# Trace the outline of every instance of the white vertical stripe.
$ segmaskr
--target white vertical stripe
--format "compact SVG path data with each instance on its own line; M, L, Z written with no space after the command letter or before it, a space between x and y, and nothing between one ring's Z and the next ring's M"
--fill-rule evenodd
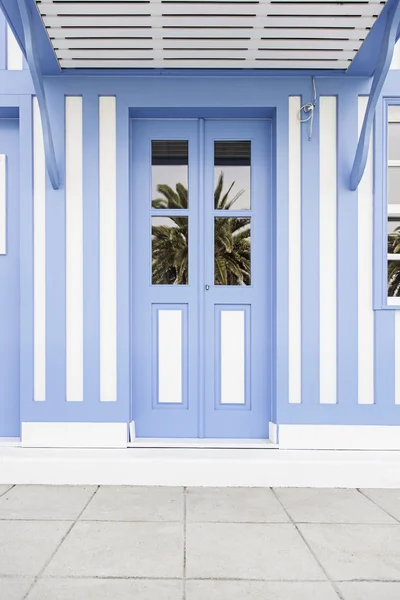
M336 267L337 237L337 102L335 96L320 97L320 246L320 403L333 404L337 402L337 274Z
M182 310L158 310L158 403L182 403Z
M12 31L8 25L7 28L7 70L22 70L23 66L23 56L21 51L16 40Z
M245 314L243 310L239 311L231 311L223 310L221 313L221 330L220 334L221 338L221 404L245 404Z
M66 97L66 240L66 375L67 401L83 401L83 241L82 186L82 97Z
M298 116L301 104L300 97L289 97L289 231L288 235L289 251L289 403L301 403L301 126Z
M45 160L41 118L37 99L33 98L33 146L34 150L33 165L33 235L34 255L33 259L34 271L34 393L34 401L45 401L46 397L46 183Z
M4 154L0 154L0 254L6 254L6 246L7 224L6 190L7 188L6 181L6 157Z
M396 309L395 314L395 403L400 405L400 311Z
M366 168L358 189L358 404L374 404L374 319L372 295L373 260L373 171L372 148L373 141L371 134ZM360 96L358 100L358 122L360 134L368 99Z
M391 64L390 69L400 69L400 44L397 42L395 46L392 60Z
M116 97L104 97L99 98L99 145L100 223L100 401L117 401L117 319L116 315L117 307L116 245Z

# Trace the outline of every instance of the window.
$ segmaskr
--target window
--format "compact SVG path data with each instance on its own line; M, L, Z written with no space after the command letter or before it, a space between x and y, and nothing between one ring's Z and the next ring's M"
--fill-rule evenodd
M400 304L400 105L393 105L388 107L388 170L387 187L388 209L387 238L387 295L389 304Z

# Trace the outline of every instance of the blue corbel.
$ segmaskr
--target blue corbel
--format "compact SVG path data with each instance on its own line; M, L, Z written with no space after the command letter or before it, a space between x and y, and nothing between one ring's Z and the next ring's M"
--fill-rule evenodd
M350 188L352 191L356 190L362 178L366 165L371 134L376 107L392 60L400 19L400 0L398 0L391 6L387 16L386 25L377 65L374 75L365 115L350 178Z
M43 80L36 49L33 33L33 22L31 10L27 0L17 0L21 18L24 33L26 58L30 71L38 103L41 116L45 156L47 169L52 186L55 190L59 189L59 179L49 114Z

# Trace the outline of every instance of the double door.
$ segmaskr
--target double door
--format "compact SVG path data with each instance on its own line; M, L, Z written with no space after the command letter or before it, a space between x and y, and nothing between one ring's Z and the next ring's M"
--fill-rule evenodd
M267 438L270 413L271 363L271 248L269 122L260 120L133 120L132 125L132 220L131 225L132 335L132 416L138 437L163 438Z

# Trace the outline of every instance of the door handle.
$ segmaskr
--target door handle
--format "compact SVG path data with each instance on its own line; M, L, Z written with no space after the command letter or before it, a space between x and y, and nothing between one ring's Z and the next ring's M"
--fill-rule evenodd
M210 287L207 283L205 286L206 291L207 291L211 288Z

